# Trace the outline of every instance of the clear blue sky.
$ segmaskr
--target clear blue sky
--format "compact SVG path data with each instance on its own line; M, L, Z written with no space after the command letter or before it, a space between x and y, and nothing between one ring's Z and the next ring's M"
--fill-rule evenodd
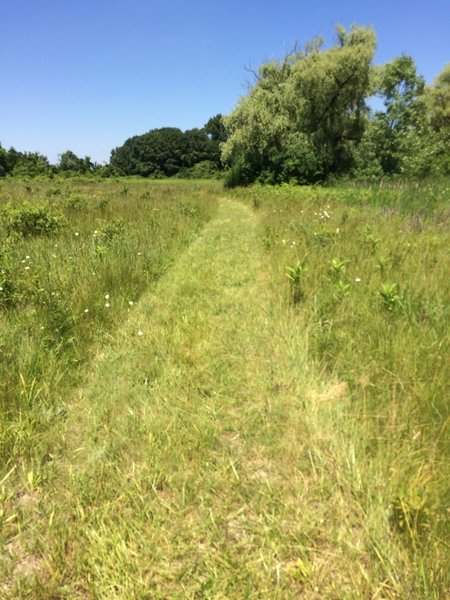
M301 47L313 37L322 36L328 44L334 42L334 27L338 22L348 27L353 23L374 26L378 37L377 63L383 63L404 52L413 56L420 72L429 83L450 60L450 1L443 0L183 0L0 0L0 144L23 151L40 151L55 163L59 154L69 148L80 156L88 155L98 162L108 161L111 149L122 144L127 138L157 127L176 126L185 129L202 126L213 114L230 112L250 79L245 66L257 68L262 62L285 55L297 41Z

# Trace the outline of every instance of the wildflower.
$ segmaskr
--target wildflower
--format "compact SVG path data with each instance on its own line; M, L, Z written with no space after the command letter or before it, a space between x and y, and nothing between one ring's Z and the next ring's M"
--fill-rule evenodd
M89 311L89 310L87 307L84 311L85 314L86 312L86 315Z
M104 298L106 299L104 300L109 300L110 296L109 294L105 294Z
M141 337L145 334L144 333L142 330L139 330L137 333L138 336Z
M0 286L0 292L3 291L3 287Z
M359 283L360 281L361 283L361 278L357 277L355 278L355 282Z
M131 306L135 305L133 304L135 303L131 300L127 303Z
M142 255L142 252L138 252L137 255L140 256Z
M105 308L109 308L110 307L110 303L106 302L105 304Z
M339 234L340 230L339 228L336 228L336 234Z
M30 268L30 266L25 266L25 270L29 270Z
M29 258L31 257L27 255L25 258L27 260L31 259Z
M74 236L75 234L75 236L79 236L79 232L75 232Z

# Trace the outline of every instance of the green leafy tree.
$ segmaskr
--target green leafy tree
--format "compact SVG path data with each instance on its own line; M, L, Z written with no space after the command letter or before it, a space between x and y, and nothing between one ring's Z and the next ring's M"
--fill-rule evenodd
M437 174L450 174L450 63L445 66L443 70L436 78L432 85L425 90L424 98L427 112L426 117L428 128L426 139L425 148L427 152L428 164L432 165L431 171Z
M75 153L70 150L67 150L59 156L58 170L61 172L65 172L80 173L85 174L94 171L94 165L91 160L89 156L83 158L79 158Z
M227 131L225 126L224 117L220 113L212 117L211 117L205 125L204 129L206 133L210 139L216 142L221 143L225 142L228 136Z
M17 151L12 147L8 150L4 149L0 144L0 176L4 176L13 173L14 168L18 162L24 158L25 154Z
M436 78L432 85L426 91L425 100L428 112L431 127L437 132L450 131L450 63L445 66L443 70Z
M8 170L8 155L7 151L3 148L1 144L0 145L0 177L4 177L7 174Z
M17 177L26 177L47 176L53 174L53 170L46 156L36 152L26 152L24 153L19 153L19 157L14 153L14 165L11 174Z
M320 180L332 173L347 172L354 165L353 153L362 136L368 113L366 98L372 94L372 80L371 65L376 45L375 34L370 28L354 27L348 32L339 26L337 45L323 51L321 40L315 40L302 51L295 51L282 61L274 61L260 67L255 84L224 122L230 137L222 146L222 157L225 163L240 169L251 180L278 181L293 177L303 182Z
M447 66L430 87L426 88L422 77L417 74L416 67L411 57L402 56L376 70L377 94L384 99L385 110L376 112L368 122L365 132L356 154L356 174L368 178L378 178L383 175L402 175L422 177L434 174L445 174L450 172L450 129L449 125L450 107L450 66Z
M126 175L138 175L146 177L169 177L180 174L197 164L206 161L213 163L218 168L220 164L220 158L219 141L207 132L205 128L188 130L184 132L177 128L167 127L166 128L154 129L142 135L129 138L123 145L113 150L111 154L111 166Z
M423 96L425 84L423 78L417 74L416 66L412 58L408 56L401 56L379 68L375 71L376 89L376 94L383 99L385 110L376 112L366 129L360 152L367 152L360 162L370 169L376 163L384 174L398 174L408 170L408 160L415 153L414 149L418 142L425 115L425 107Z

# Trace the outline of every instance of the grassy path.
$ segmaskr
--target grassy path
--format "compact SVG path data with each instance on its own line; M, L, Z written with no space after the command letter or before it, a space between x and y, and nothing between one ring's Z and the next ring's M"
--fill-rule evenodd
M370 562L363 510L350 492L325 431L315 430L313 412L305 410L308 396L304 334L290 322L269 284L254 213L242 204L223 199L218 215L155 288L130 310L130 318L96 360L87 384L71 402L63 433L54 431L55 460L49 462L47 480L36 483L24 513L29 515L26 548L12 572L11 597L54 598L350 598L389 597L389 585Z

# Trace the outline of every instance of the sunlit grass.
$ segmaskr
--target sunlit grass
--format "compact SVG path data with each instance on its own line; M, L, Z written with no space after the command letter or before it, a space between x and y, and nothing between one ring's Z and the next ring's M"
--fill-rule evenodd
M217 184L122 181L97 184L75 180L38 185L8 182L0 186L1 201L29 199L59 218L60 228L47 234L25 237L4 234L10 298L0 310L4 406L0 514L2 527L1 592L7 598L322 598L445 599L448 588L448 441L449 319L448 190L445 183L377 188L252 187L216 201L223 192ZM9 208L3 224L11 223Z
M219 188L213 184L186 184L180 194L179 186L161 182L156 186L133 180L97 182L80 179L42 183L7 181L0 183L0 347L1 351L0 376L1 419L0 456L5 465L34 448L33 430L48 425L63 412L61 400L66 390L77 381L81 369L92 356L92 351L107 342L108 335L134 308L142 292L160 277L214 211L214 198ZM30 427L28 443L24 430L24 418Z
M309 355L325 378L335 378L346 387L345 400L330 400L323 414L329 414L340 440L338 450L357 472L351 474L369 519L381 510L387 516L390 535L404 546L410 562L405 573L405 597L443 597L448 581L448 546L450 539L448 526L449 434L450 326L450 256L448 250L450 223L450 185L445 181L420 185L403 183L363 188L353 186L319 189L282 186L278 188L255 188L235 195L257 205L261 221L262 243L280 289L284 282L286 302L294 302L293 318L309 329ZM293 294L293 274L301 263L301 297ZM374 544L382 554L385 550L380 527L374 531ZM290 279L291 294L285 278L286 268ZM382 561L393 560L387 551Z

